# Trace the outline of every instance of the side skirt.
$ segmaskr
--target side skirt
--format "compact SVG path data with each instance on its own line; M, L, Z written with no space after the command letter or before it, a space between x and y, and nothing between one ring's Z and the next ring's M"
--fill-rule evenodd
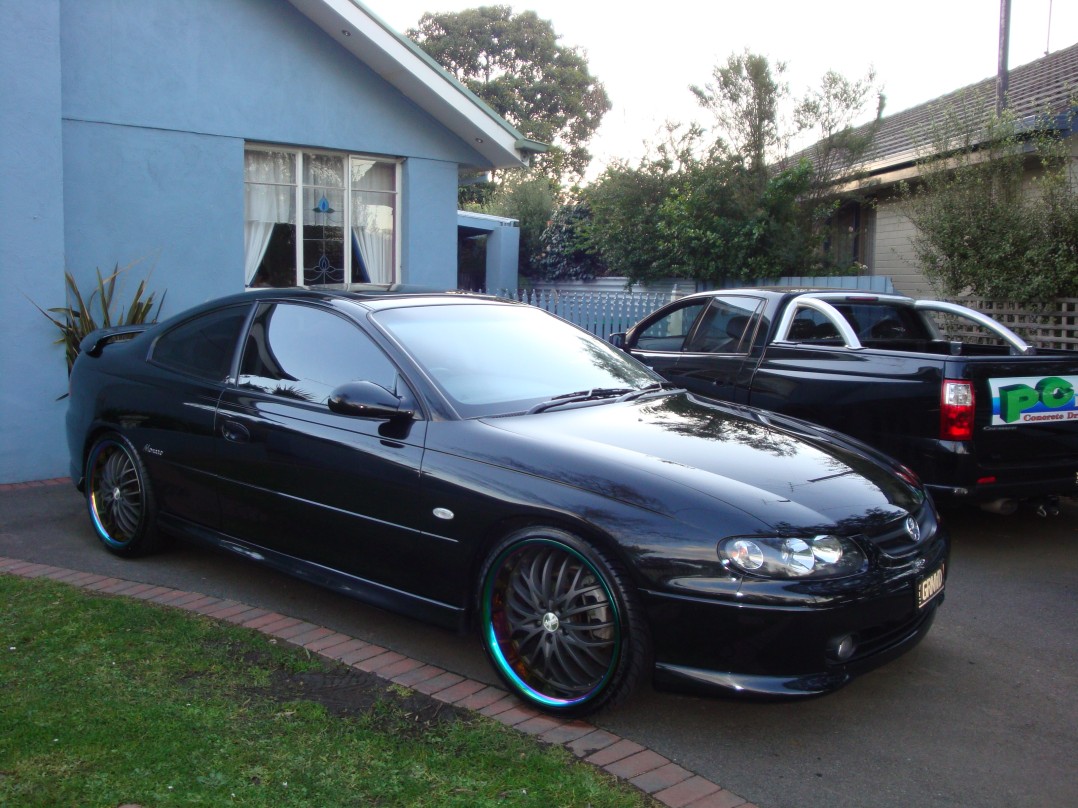
M161 513L157 522L161 529L181 537L244 557L284 573L382 609L464 633L467 627L466 611L462 608L390 587L328 567L255 545L214 531L170 514Z

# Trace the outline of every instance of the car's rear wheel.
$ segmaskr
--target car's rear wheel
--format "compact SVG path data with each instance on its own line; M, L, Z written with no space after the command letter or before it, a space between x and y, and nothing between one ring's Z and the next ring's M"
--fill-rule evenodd
M129 557L145 554L158 549L161 540L155 529L156 506L149 478L137 451L125 437L111 433L98 438L89 452L86 470L86 497L92 524L100 540L108 550L118 555Z
M566 532L554 529L529 529L509 537L492 551L482 571L479 607L484 648L502 679L527 702L548 712L564 715L581 715L621 701L637 686L649 657L648 636L636 595L619 566L593 546Z

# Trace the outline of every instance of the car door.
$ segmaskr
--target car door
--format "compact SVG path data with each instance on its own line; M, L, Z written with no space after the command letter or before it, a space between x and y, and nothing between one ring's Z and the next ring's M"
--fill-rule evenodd
M746 359L761 334L763 300L755 297L732 295L713 295L701 298L688 298L662 309L640 324L629 337L628 348L633 355L674 383L699 394L720 399L745 402L748 393L739 382L742 373L747 372Z
M424 561L424 539L417 527L420 509L416 500L426 423L421 417L403 422L334 413L327 404L332 390L347 381L370 381L396 393L408 408L416 405L395 364L355 322L325 307L289 302L263 302L255 314L245 342L237 384L223 393L216 419L218 458L222 481L222 520L225 532L258 546L406 590L413 581L409 571Z
M687 298L664 307L637 325L629 335L626 347L630 354L672 382L680 384L677 366L685 343L708 304L708 298Z
M170 328L155 340L148 359L147 372L153 374L152 383L133 385L130 392L115 399L124 401L127 409L116 418L128 428L153 481L157 505L160 510L213 529L219 527L218 488L214 431L215 411L219 398L228 385L238 343L251 311L251 304L245 303L201 313Z
M742 403L748 403L751 364L745 361L765 330L761 326L764 301L756 297L733 295L718 295L713 298L686 340L677 363L677 383L694 392L717 399Z

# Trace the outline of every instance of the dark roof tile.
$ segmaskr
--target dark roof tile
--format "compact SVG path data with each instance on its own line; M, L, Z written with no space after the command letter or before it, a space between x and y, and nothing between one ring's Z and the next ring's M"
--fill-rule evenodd
M976 125L989 119L995 108L996 98L996 77L993 76L920 105L883 118L867 163L873 173L915 161L919 151L930 143L932 125L948 110L953 110L964 124ZM1010 111L1020 119L1043 113L1058 115L1069 109L1078 97L1078 42L1030 63L1011 69L1008 78L1007 100ZM815 149L814 145L792 157L785 164L806 156L812 158Z

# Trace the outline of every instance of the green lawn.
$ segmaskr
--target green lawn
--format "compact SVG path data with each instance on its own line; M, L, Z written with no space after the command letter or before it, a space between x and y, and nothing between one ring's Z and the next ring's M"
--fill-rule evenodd
M548 747L496 723L441 705L398 686L313 658L303 650L276 644L264 635L217 621L122 598L98 597L60 583L0 577L0 805L25 806L211 805L334 806L400 805L415 806L641 806L652 801L562 750Z

